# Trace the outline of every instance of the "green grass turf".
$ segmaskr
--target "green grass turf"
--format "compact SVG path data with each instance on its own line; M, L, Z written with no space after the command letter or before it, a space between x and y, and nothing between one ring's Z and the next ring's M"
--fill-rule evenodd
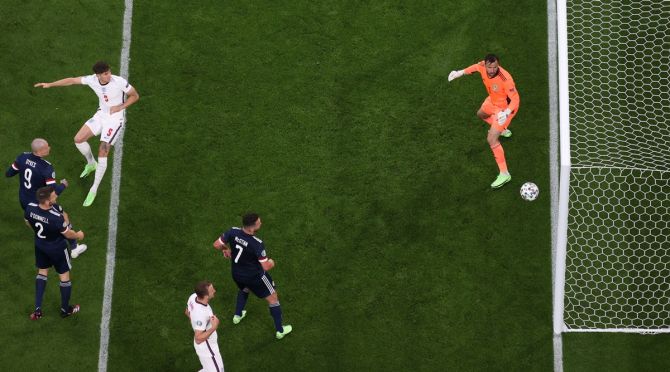
M105 250L107 238L107 222L110 186L105 182L101 188L93 208L85 209L81 205L93 179L80 180L78 176L86 162L74 146L73 137L84 121L93 115L97 106L97 100L88 87L81 86L46 90L33 88L33 83L88 74L97 58L105 58L116 65L120 53L122 10L123 5L118 3L82 4L72 1L25 2L21 1L4 1L0 9L0 50L0 96L4 97L0 110L0 156L5 170L19 153L29 150L31 139L44 136L53 147L47 160L52 162L59 178L67 178L71 183L59 200L69 214L76 228L84 230L89 250L73 262L72 276L72 303L81 303L82 311L75 317L64 320L59 317L60 298L57 273L50 271L43 306L45 316L38 322L29 322L28 315L33 309L35 285L34 251L31 231L24 224L18 200L18 176L0 181L0 233L2 237L2 250L0 261L0 319L0 341L3 345L0 361L2 371L41 371L72 370L89 371L97 369L97 361ZM92 147L97 149L97 141L91 140Z
M662 357L668 348L670 339L667 334L655 335L620 334L603 333L595 334L576 334L572 333L563 335L564 355L564 371L622 371L665 371L670 369L670 362Z
M129 80L139 90L141 101L130 109L125 141L109 371L179 371L200 369L192 344L192 332L182 312L194 282L203 278L212 279L220 292L211 304L223 320L218 340L227 370L387 370L550 370L552 362L547 100L546 11L543 2L524 1L506 5L502 20L491 3L424 2L413 4L340 2L245 5L208 1L195 4L152 1L135 3ZM62 6L53 2L38 5L16 2L3 11L3 34L0 46L15 53L0 55L2 93L13 104L1 106L0 153L8 164L38 134L52 141L54 167L74 184L61 198L77 226L87 231L91 250L75 262L73 298L83 304L85 312L64 322L52 315L38 323L27 322L34 291L32 245L16 200L16 179L2 183L2 232L7 242L3 250L0 303L6 331L0 337L8 349L0 364L6 370L55 370L64 362L75 370L96 369L109 188L105 182L93 208L80 207L90 181L75 180L84 162L72 144L72 135L95 108L95 98L85 86L35 91L33 82L86 73L94 60L106 57L118 72L122 4ZM294 324L294 333L280 342L274 340L271 319L264 301L250 298L247 318L236 328L230 323L235 293L227 262L210 247L213 240L248 210L258 210L265 223L259 234L278 263L274 272L286 322ZM489 51L496 51L514 77L522 98L521 111L512 125L514 137L503 142L514 181L497 192L487 188L497 171L485 139L486 126L473 115L486 94L477 75L446 83L447 72L475 62ZM587 355L583 335L566 337L566 361L574 369ZM539 183L541 199L529 205L518 198L518 188L526 179ZM52 274L44 303L57 306L58 294ZM50 347L37 357L27 359L21 354L38 343ZM496 22L499 33L484 31L482 25ZM102 17L102 24L91 29L89 20Z
M218 336L226 367L232 370L264 369L270 362L277 370L546 370L551 368L549 197L528 205L518 198L518 186L529 178L548 190L546 36L545 8L528 2L514 6L503 36L482 39L481 23L498 18L487 6L439 3L398 6L390 3L291 3L257 6L208 2L195 5L155 2L135 4L130 81L140 90L141 101L129 111L121 197L119 246L110 356L111 370L195 370L199 366L190 341L192 332L181 311L194 283L203 277L213 280L219 291L212 305L224 321ZM264 301L250 298L246 320L234 328L230 322L235 294L227 263L210 245L225 228L238 224L240 212L258 210L266 224L259 234L278 263L273 271L287 323L294 324L294 334L281 342L274 341L271 319ZM515 137L505 144L515 182L496 193L488 189L497 171L485 139L486 125L473 116L486 94L477 76L446 84L448 71L468 66L493 49L500 54L504 65L515 77L522 96L522 112L514 123ZM129 357L142 349L143 359Z

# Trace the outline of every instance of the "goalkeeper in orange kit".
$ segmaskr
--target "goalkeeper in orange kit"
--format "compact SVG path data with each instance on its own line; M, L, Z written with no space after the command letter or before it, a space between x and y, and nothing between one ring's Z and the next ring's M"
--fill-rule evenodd
M505 156L499 137L511 137L512 134L508 127L519 109L520 98L511 75L499 65L498 57L493 54L488 54L483 61L472 65L463 70L453 71L448 75L448 82L465 75L479 72L489 95L484 101L478 111L476 115L490 125L487 138L500 172L498 176L490 186L495 189L500 188L511 180L511 176L507 168Z

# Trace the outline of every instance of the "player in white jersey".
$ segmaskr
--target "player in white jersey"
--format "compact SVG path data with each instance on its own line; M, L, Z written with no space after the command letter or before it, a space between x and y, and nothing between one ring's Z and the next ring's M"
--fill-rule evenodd
M197 295L198 294L194 293L188 298L187 303L187 305L185 310L185 314L190 320L190 311L192 310L196 303L195 301L197 297Z
M99 60L93 67L94 74L86 76L66 78L49 83L36 83L35 87L47 88L74 85L87 85L95 92L99 99L99 107L95 115L84 123L74 138L76 147L86 159L87 164L79 177L84 178L95 170L95 180L83 204L85 206L90 206L93 202L107 167L107 158L110 150L118 138L125 122L125 109L139 100L138 92L124 78L111 74L110 66L105 62ZM98 154L97 164L87 140L93 136L100 136L100 144Z
M218 336L216 330L219 324L219 320L214 314L209 302L214 296L216 291L212 283L207 281L200 281L195 288L195 293L190 296L187 304L186 315L190 317L191 324L194 331L194 346L203 368L198 372L223 372L224 370L222 358L219 349L217 341Z

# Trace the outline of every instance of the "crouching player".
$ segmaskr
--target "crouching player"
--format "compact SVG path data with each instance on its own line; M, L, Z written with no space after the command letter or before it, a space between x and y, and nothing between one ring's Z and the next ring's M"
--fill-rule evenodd
M477 72L481 75L482 80L489 94L477 112L477 116L489 124L490 128L488 132L487 139L499 169L499 174L490 186L495 189L500 188L511 180L511 176L507 168L505 156L499 137L511 137L512 133L508 128L512 119L516 116L520 103L520 98L511 75L499 65L498 57L493 54L488 54L483 61L470 66L463 70L453 71L448 75L448 81Z

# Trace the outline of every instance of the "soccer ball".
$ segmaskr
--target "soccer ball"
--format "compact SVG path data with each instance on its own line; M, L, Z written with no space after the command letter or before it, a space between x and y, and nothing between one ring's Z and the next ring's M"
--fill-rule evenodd
M539 190L536 184L535 184L531 182L527 182L522 185L520 190L520 194L523 200L529 201L533 201L537 198L539 194Z

